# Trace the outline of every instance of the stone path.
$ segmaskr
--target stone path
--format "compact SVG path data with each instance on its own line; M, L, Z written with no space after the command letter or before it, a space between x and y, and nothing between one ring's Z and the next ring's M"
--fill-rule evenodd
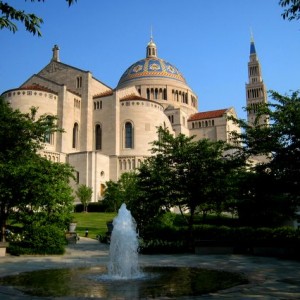
M251 283L229 289L206 295L190 298L181 298L184 299L240 299L245 300L256 299L277 300L300 299L300 261L280 260L281 259L252 256L232 255L190 255L140 255L139 262L141 266L189 266L231 271L240 272L244 273L248 278ZM58 268L68 268L84 266L89 267L93 266L106 265L108 261L108 246L91 239L81 237L79 242L73 245L69 245L64 256L10 256L0 257L0 276L15 275L23 272L43 269ZM41 299L52 299L24 295L16 290L8 287L0 286L0 300L30 299L34 300ZM74 298L68 297L58 298L59 299L69 300Z

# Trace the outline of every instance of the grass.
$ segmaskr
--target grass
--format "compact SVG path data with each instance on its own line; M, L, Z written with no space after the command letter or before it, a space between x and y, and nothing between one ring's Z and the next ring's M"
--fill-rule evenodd
M77 222L76 232L81 236L85 236L85 230L88 229L89 233L88 237L93 238L97 238L95 237L99 234L104 236L107 231L106 221L111 221L116 215L116 213L86 213L82 212L80 213L73 213L73 217Z

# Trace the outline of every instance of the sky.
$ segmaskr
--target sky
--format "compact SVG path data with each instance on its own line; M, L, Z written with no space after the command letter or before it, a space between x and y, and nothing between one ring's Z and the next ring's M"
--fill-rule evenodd
M248 80L248 72L247 65L249 60L251 31L254 38L257 53L262 69L263 78L268 90L274 90L282 94L288 94L300 88L300 21L287 21L282 18L283 9L279 5L279 0L146 0L79 0L69 8L65 0L46 0L40 3L22 0L7 0L8 3L18 9L33 13L42 18L44 22L41 27L42 37L35 36L25 31L22 24L18 23L18 32L14 34L6 29L0 30L0 93L18 87L32 75L37 73L51 61L52 49L55 44L59 45L61 62L83 70L92 72L93 76L111 88L115 88L124 71L132 64L146 56L146 47L152 33L154 41L157 46L158 56L177 67L184 76L189 86L198 95L199 111L204 111L234 107L239 118L247 118L244 109L246 105L245 86Z

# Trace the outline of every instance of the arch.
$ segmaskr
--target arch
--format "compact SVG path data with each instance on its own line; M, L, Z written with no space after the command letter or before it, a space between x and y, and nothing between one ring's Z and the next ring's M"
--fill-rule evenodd
M154 88L151 88L150 92L150 96L152 100L154 97Z
M79 129L78 129L79 127L77 122L75 122L73 128L72 146L72 148L77 148L78 146L78 133Z
M128 161L128 169L131 170L132 168L131 164L131 160L129 158Z
M163 91L161 87L159 90L159 99L163 99Z
M49 130L47 130L44 135L44 143L51 144L55 143L54 142L54 134ZM47 122L51 122L51 116L48 115L46 118L47 120Z
M133 126L132 123L127 121L125 124L124 129L124 133L125 137L124 142L124 147L127 148L133 148L134 142L133 130Z
M163 99L166 100L167 100L167 90L165 87L163 90Z
M101 150L102 148L102 128L100 124L96 124L95 129L95 149L97 150Z

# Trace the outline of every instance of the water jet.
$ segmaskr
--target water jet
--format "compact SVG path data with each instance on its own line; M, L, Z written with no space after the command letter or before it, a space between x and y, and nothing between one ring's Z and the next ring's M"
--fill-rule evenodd
M127 205L123 203L118 211L118 215L114 218L113 223L113 228L111 236L109 254L108 275L115 279L132 279L141 276L140 271L138 264L138 238L136 230L136 223L129 210L127 210L126 206Z

